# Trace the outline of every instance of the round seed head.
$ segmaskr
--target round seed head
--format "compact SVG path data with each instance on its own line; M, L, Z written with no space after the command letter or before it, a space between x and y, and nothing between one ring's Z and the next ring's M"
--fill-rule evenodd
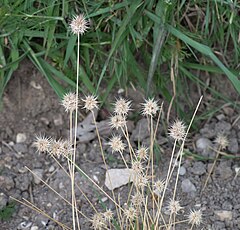
M133 184L137 187L141 189L142 189L148 185L148 181L149 181L147 176L146 176L142 174L134 174L133 177Z
M112 116L111 119L110 124L111 128L115 128L117 130L120 128L122 128L126 126L126 117L122 115L117 114L117 115Z
M226 148L229 144L229 142L226 136L220 133L221 134L218 134L216 139L215 140L215 144L216 142L219 146L219 148L223 150L226 149Z
M202 222L202 211L200 210L195 211L197 210L191 210L188 216L188 220L189 224L194 225L200 225Z
M165 181L163 180L157 180L154 184L154 192L158 195L159 195L163 192L165 185Z
M119 115L123 115L123 116L127 115L129 110L130 110L131 101L128 101L122 98L119 98L114 104L114 113Z
M100 230L105 228L103 227L107 227L105 225L105 221L103 215L100 213L96 213L93 217L91 221L92 223L92 227L96 230Z
M159 109L159 107L157 101L154 100L154 98L150 99L144 101L146 102L142 104L143 108L142 109L142 114L145 116L155 116L157 112Z
M83 35L89 27L89 21L85 18L84 14L80 14L80 15L74 17L70 24L70 27L73 34L78 34Z
M173 200L171 199L168 205L168 210L172 213L176 214L177 215L180 210L184 208L182 206L181 208L179 201Z
M34 143L33 144L37 149L38 152L47 152L49 149L49 147L51 140L50 138L43 136L39 135L41 136L36 136L36 139Z
M97 97L93 95L89 95L85 97L86 98L81 100L84 102L84 106L83 109L84 107L87 111L91 111L96 108L96 109L98 108L98 104Z
M112 152L121 152L121 153L123 152L125 148L125 144L122 141L120 136L113 136L110 140L108 144L109 144L112 150Z
M48 149L49 154L55 157L58 157L67 155L66 150L66 145L65 147L66 143L64 141L60 140L51 140L49 147L49 151Z
M144 196L140 193L138 192L132 196L131 201L131 202L134 207L138 206L138 207L142 205L144 202Z
M176 120L171 126L169 130L169 133L170 137L177 141L182 140L185 138L186 132L186 128L185 124L181 121L180 120Z
M137 216L137 212L135 208L131 206L125 209L124 210L123 212L125 217L126 217L127 220L133 221Z
M78 98L77 98L75 93L71 92L70 92L66 94L65 94L62 101L62 105L64 106L66 112L73 112L76 108L78 105Z
M136 150L136 153L139 159L142 160L147 160L148 158L148 148L147 148L143 146L140 147L140 148Z
M108 210L104 212L103 215L104 219L109 222L113 219L113 212L110 210Z
M133 161L132 164L132 169L134 173L139 174L143 173L144 169L144 168L141 162L137 160L138 161Z

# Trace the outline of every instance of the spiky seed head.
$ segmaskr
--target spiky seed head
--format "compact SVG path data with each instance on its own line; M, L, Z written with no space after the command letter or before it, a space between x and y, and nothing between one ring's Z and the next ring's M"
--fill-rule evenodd
M142 174L136 174L136 172L133 176L133 183L137 188L142 189L148 185L149 180L147 176Z
M112 116L110 122L110 124L111 128L115 128L117 130L120 128L122 128L126 126L126 117L122 115L117 114L117 115Z
M180 120L176 120L171 126L169 129L169 133L170 137L177 141L182 140L185 138L186 134L186 128L185 124L181 121Z
M139 174L143 173L144 169L143 164L138 160L134 161L132 163L132 169L134 173Z
M66 140L64 141L63 142L63 149L62 154L64 157L68 157L68 156L72 155L73 151L72 143L69 143L71 142Z
M165 181L163 180L157 180L154 184L154 192L158 195L159 195L163 192L165 185Z
M78 105L78 98L76 97L76 93L70 92L68 93L66 93L63 98L62 103L62 104L64 107L66 112L73 112L76 108Z
M137 205L137 207L141 206L144 202L144 196L140 193L138 192L131 197L131 202L134 207L136 207Z
M47 152L49 149L50 144L51 140L50 138L44 136L38 135L40 136L36 136L36 139L34 143L32 144L38 149L36 150L40 153L43 152Z
M200 225L202 222L202 211L200 210L191 210L188 216L188 220L189 224L194 225Z
M84 14L80 14L80 15L74 17L70 24L70 26L72 33L78 35L78 34L83 35L89 27L89 21L85 18Z
M66 150L66 143L64 141L60 140L58 140L52 139L49 146L49 151L48 149L49 154L55 157L59 157L58 158L62 156L66 156L67 155Z
M143 108L142 109L142 114L145 116L155 116L157 112L159 109L158 102L153 98L151 99L146 100L145 98L145 103L142 103Z
M119 100L118 98L114 104L114 113L120 115L126 116L128 113L130 109L131 103L131 101L128 101L122 98L119 98Z
M121 136L113 136L108 143L108 146L109 144L112 150L112 152L121 152L121 153L123 152L125 148L125 144L123 142L121 138Z
M131 206L129 207L127 207L127 208L123 210L124 216L125 216L127 220L132 221L137 217L137 212L135 208Z
M93 95L89 95L85 97L86 98L81 100L84 102L84 107L82 107L88 111L91 111L96 108L96 109L98 108L98 104L97 97Z
M219 135L218 133L216 140L215 138L215 143L219 145L219 148L223 150L226 149L229 144L228 138L224 135L221 133Z
M105 221L103 215L100 213L96 213L93 217L91 221L92 223L92 227L96 230L100 230L104 228L105 226L106 228L105 224L106 226Z
M168 205L168 209L172 214L176 214L177 215L180 210L184 208L180 206L180 202L176 200L171 199Z
M140 160L147 160L148 158L148 148L144 147L146 146L141 146L140 148L136 150L136 153L137 155Z
M110 222L113 218L113 212L109 209L103 213L103 216L106 221Z

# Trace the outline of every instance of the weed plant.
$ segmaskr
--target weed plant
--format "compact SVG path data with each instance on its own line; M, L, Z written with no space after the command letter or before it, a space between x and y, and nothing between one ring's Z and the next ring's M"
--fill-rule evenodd
M46 186L62 198L61 199L72 207L72 226L69 227L49 215L24 198L21 203L33 209L49 218L64 229L81 229L79 214L90 221L93 229L167 229L169 230L184 223L188 223L191 230L202 223L202 210L189 210L185 219L179 217L183 209L177 193L178 189L179 171L182 160L184 144L188 133L202 98L200 100L193 115L190 123L188 127L180 120L176 120L169 129L169 135L174 141L171 157L166 178L162 178L154 172L154 145L162 111L162 106L153 98L146 99L142 106L141 115L147 118L148 122L148 131L150 134L150 142L148 146L140 146L136 149L132 146L127 126L127 118L128 114L131 109L131 101L121 98L117 99L113 107L113 113L110 120L109 126L112 130L112 136L107 143L114 154L119 154L129 175L129 190L126 198L121 199L115 192L111 184L118 178L112 178L106 160L106 154L103 149L102 139L99 133L97 122L95 117L94 110L99 109L99 103L96 95L89 95L79 101L78 92L78 83L74 94L72 91L64 95L62 103L65 109L69 114L69 140L56 139L52 137L38 136L34 144L39 152L49 154L65 172L71 181L71 202L63 197L55 190L49 186L46 182L39 178ZM95 127L103 162L106 169L106 181L112 187L110 195L101 187L76 164L76 158L77 150L76 146L77 134L77 118L80 101L84 104L81 108L92 114L93 123ZM75 172L78 171L104 195L114 204L114 209L97 210L93 203L75 182ZM89 25L89 23L82 14L74 18L70 25L73 33L77 35L77 83L79 78L80 40ZM79 190L93 211L93 216L88 216L79 209L75 191ZM58 158L63 158L67 161L68 168L65 169L59 162ZM32 170L28 169L34 176L38 177ZM163 210L167 206L167 215ZM170 185L174 188L169 193ZM153 124L156 117L156 125ZM174 177L174 171L176 171L176 177ZM126 157L128 153L130 158Z

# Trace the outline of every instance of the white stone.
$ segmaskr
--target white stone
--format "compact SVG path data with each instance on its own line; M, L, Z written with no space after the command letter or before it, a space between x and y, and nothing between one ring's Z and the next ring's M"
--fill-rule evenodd
M233 216L233 215L232 211L220 210L216 210L218 211L214 211L215 215L222 221L231 221Z
M38 226L32 226L30 230L38 230L39 229Z
M105 180L105 185L109 190L113 190L127 184L128 183L133 181L133 177L134 173L132 169L130 169L124 168L126 169L111 169L107 170Z
M25 142L27 138L25 133L18 133L16 137L16 143L21 143Z

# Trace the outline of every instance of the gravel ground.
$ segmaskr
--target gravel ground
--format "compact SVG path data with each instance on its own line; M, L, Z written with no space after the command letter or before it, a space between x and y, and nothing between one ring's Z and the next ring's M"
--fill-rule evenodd
M0 152L0 212L1 230L7 230L24 229L28 230L55 229L61 229L53 221L22 205L15 203L15 209L11 208L11 201L10 196L20 199L24 198L30 201L56 219L71 227L71 208L38 179L31 174L25 166L29 168L42 179L46 181L64 197L70 199L71 192L70 183L65 173L50 156L36 153L33 143L36 134L44 133L50 136L66 138L68 133L67 117L55 94L43 77L39 75L29 62L25 61L11 80L4 94L3 101L3 107L0 118L0 135L1 139ZM197 161L192 156L184 157L180 171L179 186L177 196L185 210L180 213L183 217L192 209L203 209L204 222L199 229L223 230L227 229L235 230L240 229L240 175L238 176L240 164L238 159L228 159L222 155L218 160L205 190L201 192L214 160L203 160L207 157L214 158L215 153L212 149L216 148L215 139L220 132L224 132L228 137L230 146L223 152L239 158L240 132L240 121L238 112L228 106L221 111L204 124L197 133L191 135L191 141L186 142L186 150L203 158ZM96 136L91 133L91 140L85 143L78 143L77 164L100 185L107 191L104 183L106 170L102 160ZM169 160L173 143L164 133L161 127L156 138L161 147L159 158L156 163L156 171L163 179L166 174ZM141 119L137 122L129 122L130 139L136 146L136 140L146 144L149 139L145 119ZM76 182L97 208L101 207L99 200L92 186L80 173L76 173ZM124 168L123 164L117 155L112 155L107 143L109 133L103 128L103 147L106 152L110 168ZM93 212L81 193L77 192L78 201L82 211L88 216L92 216ZM123 186L114 191L124 197L126 193L127 186ZM90 225L85 219L81 219L82 229L90 229ZM13 215L7 220L2 219L8 210L13 210ZM110 208L114 205L103 195L102 201ZM107 112L103 110L100 114L103 127ZM67 166L66 162L60 160L62 165ZM136 98L135 105L140 102ZM181 227L178 229L187 229L187 227Z

